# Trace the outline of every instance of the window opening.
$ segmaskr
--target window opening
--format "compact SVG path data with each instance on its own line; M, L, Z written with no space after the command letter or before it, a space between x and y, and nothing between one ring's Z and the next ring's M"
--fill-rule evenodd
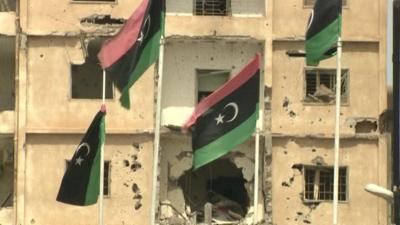
M332 167L305 167L305 173L304 177L305 183L304 199L307 201L328 201L333 200L333 183L334 171ZM338 197L339 201L347 201L347 168L342 166L339 170L339 180Z
M16 57L15 50L15 37L1 36L0 34L0 111L11 111L15 109L15 55Z
M103 178L104 180L103 193L104 197L109 197L110 195L110 161L104 161L104 174ZM71 162L70 160L66 160L66 169L68 168Z
M215 16L226 16L230 14L230 0L195 0L194 11L194 15Z
M0 140L0 208L5 207L11 207L13 204L13 192L14 186L13 188L14 174L14 152L13 137L1 137Z
M306 69L305 74L305 95L304 102L330 103L335 103L336 79L336 70L332 69ZM341 100L343 103L347 103L348 93L348 70L342 70L341 79Z
M304 0L303 2L304 6L311 7L313 7L315 4L316 0ZM346 6L347 4L347 0L342 0L342 6Z
M15 13L16 9L16 0L0 0L0 12L7 12L14 11Z
M198 85L197 102L200 102L202 99L210 94L218 88L223 84L229 80L230 72L229 70L220 70L202 69L198 69L196 70Z
M72 86L71 95L72 99L102 99L102 87L103 71L98 60L97 55L100 50L103 39L101 38L91 40L88 44L87 51L87 56L83 65L71 65ZM113 87L111 79L106 75L106 88L105 99L113 99Z

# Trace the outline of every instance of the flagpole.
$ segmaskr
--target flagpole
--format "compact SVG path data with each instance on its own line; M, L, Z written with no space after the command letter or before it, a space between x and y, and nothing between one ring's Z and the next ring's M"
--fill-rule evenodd
M258 192L259 174L259 142L260 132L259 125L258 127L259 122L257 122L256 132L255 143L255 162L254 177L255 175L254 182L254 214L253 223L256 224L257 224L258 220Z
M104 141L101 146L100 153L100 165L99 190L99 195L98 199L99 205L98 211L99 209L99 215L98 222L99 220L99 225L103 225L103 198L104 192L103 194L104 180ZM104 69L103 68L103 73L102 92L102 104L101 109L102 111L105 110L105 87L106 73Z
M334 151L334 181L333 204L333 224L336 225L338 217L338 198L339 164L339 158L340 136L340 117L341 95L341 65L342 47L342 43L340 33L339 34L337 45L337 58L336 81L336 98L335 102L336 102L335 128Z
M158 65L158 69L157 96L156 116L155 127L154 140L153 171L152 190L152 194L151 219L151 225L155 225L156 216L157 200L157 186L158 168L159 154L160 136L161 114L161 97L163 78L163 69L164 47L164 35L162 35L160 41L160 49Z

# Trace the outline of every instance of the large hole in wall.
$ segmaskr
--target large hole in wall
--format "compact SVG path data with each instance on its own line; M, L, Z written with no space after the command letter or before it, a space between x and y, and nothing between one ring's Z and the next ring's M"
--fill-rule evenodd
M103 38L95 38L97 39L90 40L87 47L87 56L84 63L82 65L78 65L72 64L71 67L72 84L71 91L71 95L73 99L102 99L102 87L103 71L98 60L97 55L100 50L101 46L103 42ZM106 78L106 84L105 99L113 99L113 88L111 80L108 75Z
M14 110L15 106L15 37L0 36L0 111Z
M355 132L358 133L367 133L376 132L378 127L377 122L378 121L363 120L362 121L358 121L355 126Z
M224 159L223 158L215 161L194 171L192 169L185 171L183 175L179 178L178 183L183 192L186 205L190 207L191 212L196 212L197 216L197 222L204 222L204 207L207 202L212 203L212 217L216 219L227 221L232 221L241 219L246 215L249 205L249 194L246 188L247 182L243 176L242 169L239 168L228 159Z
M15 11L16 9L16 0L0 0L0 12L6 12Z

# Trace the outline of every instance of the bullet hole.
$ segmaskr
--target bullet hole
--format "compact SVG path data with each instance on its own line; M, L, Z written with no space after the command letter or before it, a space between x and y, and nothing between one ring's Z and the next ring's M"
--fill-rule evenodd
M127 187L128 187L130 186L126 183L122 184Z
M135 163L134 161L130 167L133 172L136 172L137 170L142 168L142 166L139 162L135 161Z
M290 111L289 114L290 117L295 117L296 115L296 113L292 111Z
M286 108L286 106L287 108L289 104L289 100L286 96L283 101L283 102L282 106Z
M320 117L318 121L321 122L322 121L322 117L321 119Z
M35 224L35 220L33 219L31 219L30 223L33 224Z
M285 156L288 152L286 151L284 151Z
M135 194L133 198L133 199L137 199L141 200L143 198L141 194Z
M282 78L286 80L286 76L282 76L284 77Z
M141 144L135 143L132 144L135 149L139 149L140 145Z
M138 158L136 154L131 156L133 160L137 160Z
M286 200L290 200L290 198L288 197L286 197Z
M311 221L304 219L303 222L307 224L311 224Z
M287 182L283 182L280 184L284 187L290 187L290 186Z
M234 65L233 64L231 68L232 68L233 71L236 67Z
M301 212L297 212L297 215L303 215L303 213Z
M295 164L290 168L295 169L296 169L300 171L301 172L302 172L303 166L302 164Z
M128 160L123 160L123 162L125 166L125 167L129 167L130 164Z
M139 186L135 183L133 183L132 186L132 191L135 193L139 193L140 191Z
M287 218L285 219L289 221L290 219L291 218Z
M139 201L137 202L136 202L134 207L136 211L137 210L140 209L142 206L141 202Z
M42 54L40 54L40 58L43 58L45 56Z
M210 57L210 60L213 61L215 59L212 57Z
M316 149L312 149L312 152L316 152Z

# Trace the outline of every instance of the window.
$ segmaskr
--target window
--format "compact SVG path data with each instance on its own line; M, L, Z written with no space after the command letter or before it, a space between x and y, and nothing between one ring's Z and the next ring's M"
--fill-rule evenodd
M16 0L0 0L0 12L4 12L15 11L16 7Z
M197 102L200 102L201 99L207 96L227 81L229 80L230 71L228 70L220 70L202 69L198 69L196 70L198 85Z
M103 194L105 197L109 197L110 195L110 161L104 161L104 173L103 180L104 178ZM66 160L66 167L67 169L70 164L70 160Z
M14 182L14 148L13 139L12 135L7 137L0 137L0 209L4 207L11 207L13 204L13 198L14 190L13 186Z
M15 37L11 37L0 35L0 112L5 111L11 111L15 109Z
M303 2L304 6L311 7L313 7L316 1L317 0L303 0ZM347 4L347 0L342 0L342 6L346 6Z
M325 103L335 103L336 78L336 69L306 69L305 74L305 93L304 102ZM341 100L343 103L347 103L348 93L348 70L342 70L341 79Z
M304 201L328 201L333 200L333 185L334 171L332 167L311 167L304 166L304 181L305 186L304 191ZM340 201L347 201L347 168L342 166L339 170L339 176L338 199Z
M230 0L193 0L195 1L194 10L194 15L217 16L226 16L230 14Z
M99 38L91 40L88 44L87 51L87 56L83 65L71 65L72 86L71 95L72 99L102 99L102 87L103 71L98 60L97 55L101 47L103 40L104 39ZM106 89L105 98L109 99L113 99L113 88L112 83L109 77L110 76L106 76Z

